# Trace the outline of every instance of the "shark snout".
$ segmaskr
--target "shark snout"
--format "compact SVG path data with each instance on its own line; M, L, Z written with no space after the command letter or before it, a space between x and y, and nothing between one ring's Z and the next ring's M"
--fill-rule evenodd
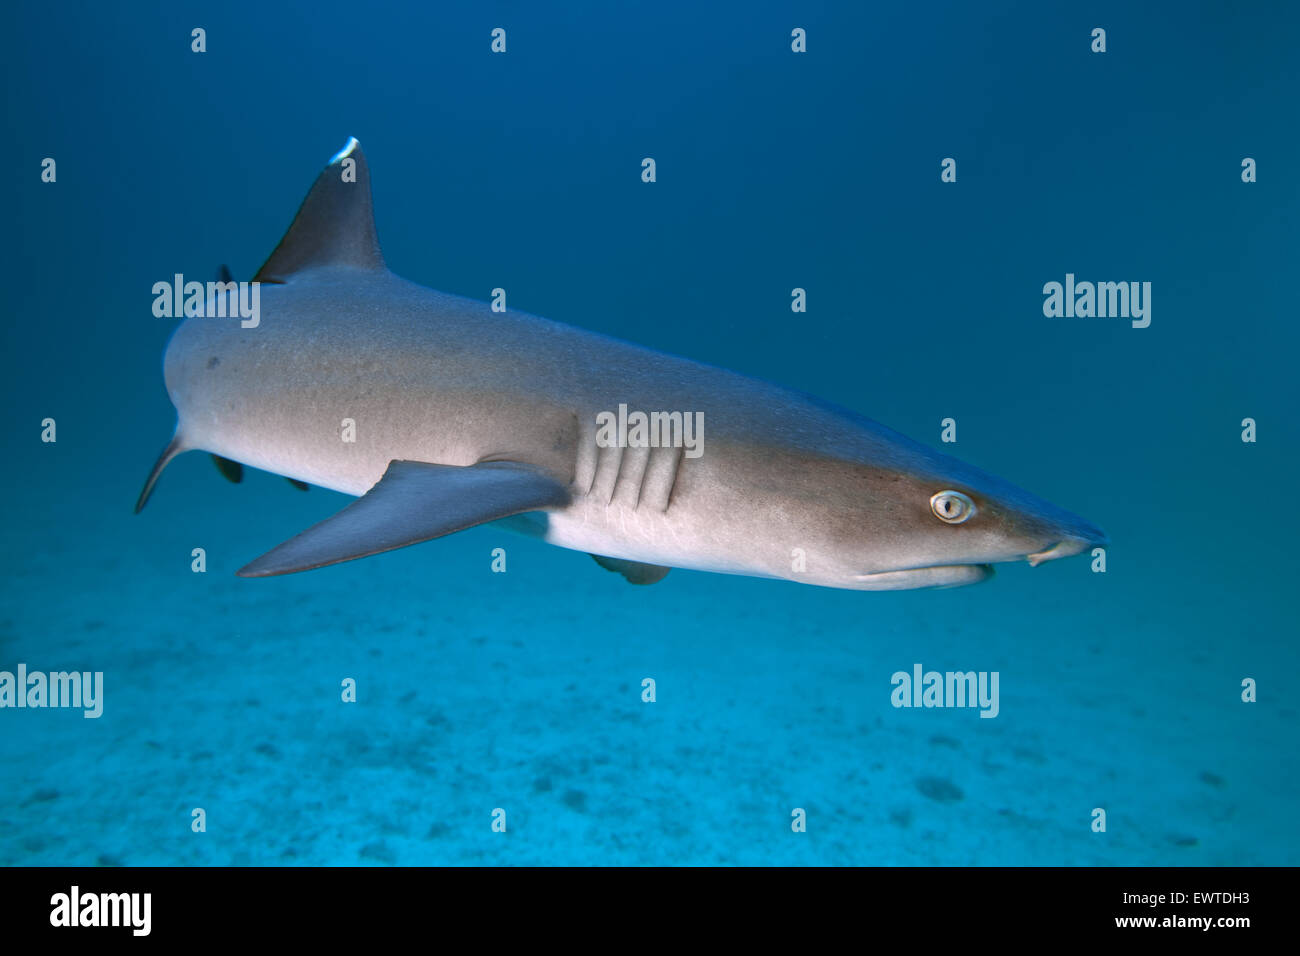
M1024 557L1032 567L1047 561L1073 556L1096 547L1105 547L1109 542L1108 536L1099 528L1081 520L1077 525L1054 536L1057 540L1037 552L1028 554Z

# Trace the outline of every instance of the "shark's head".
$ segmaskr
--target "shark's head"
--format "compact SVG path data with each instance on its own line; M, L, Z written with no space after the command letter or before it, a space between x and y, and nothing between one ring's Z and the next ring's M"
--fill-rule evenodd
M834 574L842 580L837 586L868 590L885 590L958 586L988 579L996 563L1026 561L1031 565L1079 554L1109 543L1106 534L1094 524L990 474L891 434L888 453L871 463L857 462L849 483L838 483L841 489L853 491L834 502L836 553Z
M888 480L891 486L893 546L888 549L888 558L853 576L861 588L876 589L955 586L977 582L992 576L994 563L1024 561L1034 566L1050 560L1075 555L1107 543L1105 532L1091 523L1030 494L999 481L983 482L919 476L894 477Z

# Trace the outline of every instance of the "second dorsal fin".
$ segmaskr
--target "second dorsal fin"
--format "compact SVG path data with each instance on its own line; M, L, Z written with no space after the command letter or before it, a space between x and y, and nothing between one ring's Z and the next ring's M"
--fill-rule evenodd
M374 224L370 180L367 164L358 141L351 137L346 146L333 157L314 183L287 232L255 277L256 282L287 283L295 273L305 269L331 265L373 270L385 268Z

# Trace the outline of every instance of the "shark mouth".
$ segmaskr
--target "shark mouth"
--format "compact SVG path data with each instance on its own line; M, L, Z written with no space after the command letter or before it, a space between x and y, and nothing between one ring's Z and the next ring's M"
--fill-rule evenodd
M855 587L864 590L893 590L923 588L944 588L964 586L986 580L994 575L994 567L988 563L973 563L926 566L854 575ZM1088 537L1068 536L1040 551L1001 559L1014 561L1023 559L1035 567L1045 562L1076 555L1092 547L1105 545L1108 541L1103 534Z
M995 572L991 564L953 564L885 571L855 575L856 589L867 590L898 590L924 588L943 588L958 587L981 582L993 576Z

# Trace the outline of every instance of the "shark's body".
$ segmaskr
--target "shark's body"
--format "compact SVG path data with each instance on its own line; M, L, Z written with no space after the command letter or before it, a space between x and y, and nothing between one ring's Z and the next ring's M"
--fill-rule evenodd
M245 329L237 319L189 318L175 332L164 359L167 387L178 412L177 434L147 482L141 507L164 464L182 450L197 449L363 499L240 571L250 577L301 570L410 544L486 521L503 520L559 546L590 552L638 584L656 580L670 567L774 577L833 587L887 589L965 584L987 577L990 562L1059 557L1105 541L1100 530L1069 513L857 415L792 390L550 321L427 289L393 275L383 264L374 232L367 166L354 139L321 174L285 238L263 268L258 327ZM698 458L678 447L605 447L597 422L619 409L699 415L704 427ZM956 522L948 509L965 501L971 513ZM343 440L347 421L354 423L355 441ZM355 182L341 174L350 159Z

